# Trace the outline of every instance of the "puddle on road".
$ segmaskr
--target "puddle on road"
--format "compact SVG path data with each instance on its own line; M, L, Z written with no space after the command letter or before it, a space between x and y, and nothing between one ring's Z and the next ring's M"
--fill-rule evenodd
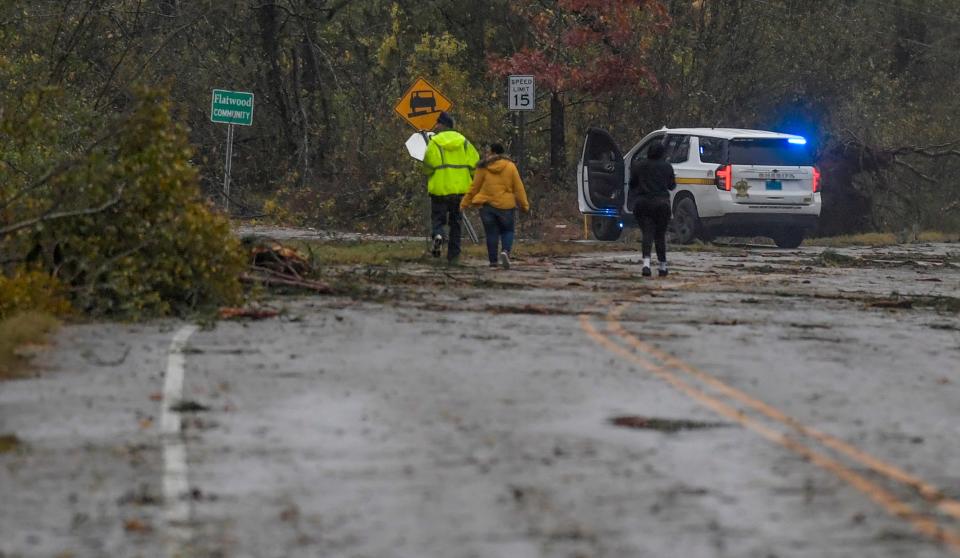
M626 416L620 416L609 419L610 423L616 426L635 429L661 431L659 432L673 433L688 430L694 430L729 427L730 423L697 421L684 419L669 419L631 415Z

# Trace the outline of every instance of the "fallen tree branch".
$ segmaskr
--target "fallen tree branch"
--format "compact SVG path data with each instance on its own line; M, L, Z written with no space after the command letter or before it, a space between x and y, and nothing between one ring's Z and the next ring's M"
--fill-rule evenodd
M960 157L960 150L952 149L956 142L929 146L907 146L898 148L889 152L895 157L899 155L912 154L920 155L929 158L938 158L950 156L956 156Z
M254 273L264 274L283 279L299 281L305 280L300 276L257 265L251 265L250 268Z
M79 210L50 213L0 228L0 237L4 237L23 229L28 228L40 223L67 218L91 215L101 213L116 205L121 201L121 197L116 197L101 205L101 206Z
M279 311L269 308L252 308L228 307L219 309L218 314L221 319L232 319L243 318L257 320L272 318L280 315Z
M45 185L53 178L62 174L83 162L85 157L106 140L114 135L116 131L112 130L108 133L105 133L83 148L75 155L65 160L61 161L48 170L31 184L27 185L15 192L13 196L0 204L0 208L4 208L9 206L18 199L36 190ZM18 171L8 160L3 162Z
M933 178L924 174L912 165L904 161L895 158L892 162L896 165L907 169L920 178L929 183L935 184L938 182Z
M249 273L245 273L240 276L241 281L248 283L258 283L266 285L296 287L314 291L319 294L333 294L333 288L328 284L321 282L303 279L299 280L282 276L270 275L258 275Z

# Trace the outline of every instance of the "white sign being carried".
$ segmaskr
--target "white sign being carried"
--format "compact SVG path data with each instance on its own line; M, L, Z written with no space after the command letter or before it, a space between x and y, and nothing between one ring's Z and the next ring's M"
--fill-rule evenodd
M416 132L408 138L405 144L409 154L414 159L422 162L424 159L427 146L430 139L434 134L433 132Z
M530 75L510 75L508 83L508 106L509 110L524 111L530 111L535 110L535 91L534 76Z

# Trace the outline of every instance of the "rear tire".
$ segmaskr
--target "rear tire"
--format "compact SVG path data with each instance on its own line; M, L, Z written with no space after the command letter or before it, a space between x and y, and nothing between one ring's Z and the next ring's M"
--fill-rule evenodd
M680 244L691 244L701 233L701 225L696 205L693 199L686 197L677 202L675 207L672 227L675 241Z
M803 241L805 236L805 231L802 229L792 228L779 231L773 235L773 239L777 247L785 249L791 249L799 247Z
M594 216L590 218L591 224L591 229L594 236L597 240L608 241L616 241L620 236L622 231L618 219L614 218Z

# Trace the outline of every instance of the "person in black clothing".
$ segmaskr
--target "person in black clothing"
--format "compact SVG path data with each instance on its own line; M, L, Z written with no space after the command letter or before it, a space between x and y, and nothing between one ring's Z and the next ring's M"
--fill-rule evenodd
M665 236L671 218L670 193L676 186L674 171L671 164L664 160L665 148L662 143L655 143L649 148L646 159L635 160L631 167L630 187L629 192L634 204L633 211L643 234L642 240L643 276L651 276L651 248L655 240L659 266L658 276L667 276L666 241Z

